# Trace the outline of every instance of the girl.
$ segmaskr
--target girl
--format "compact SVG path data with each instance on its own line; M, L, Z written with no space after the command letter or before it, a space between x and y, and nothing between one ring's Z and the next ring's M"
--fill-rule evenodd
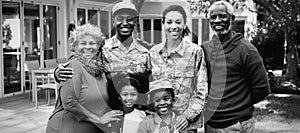
M123 111L124 114L124 118L123 116L122 121L112 122L111 125L112 132L133 133L137 133L138 126L145 116L145 112L144 112L140 110L136 109L136 104L139 98L139 94L138 90L140 90L140 86L139 82L135 79L130 77L126 77L122 79L121 79L116 86L116 89L119 94L119 98L118 98L122 104L121 108L119 109Z

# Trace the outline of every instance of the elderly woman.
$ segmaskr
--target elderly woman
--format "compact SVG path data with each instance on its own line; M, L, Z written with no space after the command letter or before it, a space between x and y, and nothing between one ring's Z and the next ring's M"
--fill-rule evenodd
M98 51L102 41L100 29L89 24L76 28L71 34L69 39L71 46L71 51L73 51L73 55L69 58L70 62L68 67L74 69L74 74L72 78L60 83L59 92L59 97L57 100L54 112L50 117L47 126L46 133L53 133L59 132L66 133L101 133L107 128L106 124L114 120L118 120L117 116L122 115L120 111L116 110L109 111L108 101L109 95L107 89L107 79L105 74L107 71L105 62L99 58L94 58L102 53Z
M198 118L203 111L204 105L205 105L208 92L207 76L207 72L206 63L204 57L203 49L199 46L191 42L182 39L190 33L188 28L186 24L187 20L187 15L184 9L179 5L171 5L164 10L162 16L163 16L162 21L166 38L166 40L159 44L151 48L150 53L152 68L152 72L153 80L158 80L163 78L167 78L171 80L175 94L175 102L173 106L173 111L180 115L183 120L178 120L176 128L180 130L184 129L187 125L189 120L189 130L194 130L202 126L201 118Z

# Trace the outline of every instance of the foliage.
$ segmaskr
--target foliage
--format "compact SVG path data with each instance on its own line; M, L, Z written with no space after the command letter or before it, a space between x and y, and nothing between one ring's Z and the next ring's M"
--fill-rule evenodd
M237 9L247 10L258 13L258 25L255 31L246 31L252 34L248 35L255 40L252 40L259 46L269 45L273 43L273 47L278 44L277 39L281 39L280 42L284 38L287 44L286 49L287 69L287 78L289 79L300 80L300 70L298 67L299 60L298 53L298 46L300 42L298 38L300 35L300 0L227 0ZM187 0L191 5L191 11L192 13L196 12L200 14L207 14L209 6L216 0ZM250 9L247 5L248 1L253 1L257 5L257 9ZM279 43L281 44L280 48L283 48L284 43ZM276 59L272 57L272 58L268 60ZM277 53L273 51L273 53Z
M199 14L207 14L208 12L208 8L210 7L211 3L215 1L216 0L187 0L187 3L188 1L191 5L190 9L191 13L195 13L195 12Z
M273 29L276 28L279 30L283 30L280 28L288 28L285 30L293 30L292 34L296 36L297 32L296 28L300 26L300 0L253 0L254 2L258 4L258 10L259 10L263 11L264 19L261 21L264 21L266 27L269 27Z
M187 0L188 4L189 2L191 6L190 9L191 13L195 13L202 14L206 15L208 12L208 10L210 6L213 2L217 1L219 0ZM227 0L237 9L247 9L246 0Z
M248 33L251 37L251 42L258 50L263 59L266 69L273 69L271 70L278 69L283 69L284 51L284 40L285 42L284 32L282 28L278 28L278 26L266 26L273 22L260 22L259 26L255 28L255 30L250 33Z
M9 44L9 42L12 38L12 32L9 24L5 24L7 25L2 26L3 30L3 43Z
M263 26L268 27L272 29L278 30L282 30L284 31L284 35L287 43L286 51L287 67L287 77L288 79L292 79L297 81L300 80L299 70L298 65L299 61L297 43L299 43L297 39L297 36L299 36L300 26L300 0L252 0L259 5L259 10L263 11L264 15L262 18Z

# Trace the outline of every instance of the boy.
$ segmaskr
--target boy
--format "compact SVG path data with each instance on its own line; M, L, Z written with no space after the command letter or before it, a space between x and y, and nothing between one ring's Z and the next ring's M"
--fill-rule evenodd
M138 133L176 133L178 132L176 128L175 129L176 118L176 114L172 111L171 111L173 104L175 100L173 88L171 82L167 79L160 79L162 80L157 80L150 83L149 87L148 98L148 103L154 108L155 112L152 114L146 117L140 124L138 129Z

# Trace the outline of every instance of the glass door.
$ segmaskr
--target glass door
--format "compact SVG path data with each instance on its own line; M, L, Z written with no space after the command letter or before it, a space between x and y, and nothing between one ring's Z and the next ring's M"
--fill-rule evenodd
M57 33L57 16L58 6L54 5L50 5L39 3L24 3L24 43L25 61L35 60L39 60L40 65L40 69L45 67L44 60L47 59L56 59L57 57L57 48L58 44ZM28 83L25 83L25 86L28 86ZM25 88L28 89L28 87Z
M3 37L2 41L3 45L3 56L4 78L4 95L16 92L20 92L21 90L21 58L21 49L20 28L21 24L20 17L20 2L4 1L2 1L2 8L3 24L2 22Z
M58 44L57 33L58 33L57 28L57 6L53 5L43 5L43 26L43 40L45 41L41 42L44 44L42 46L44 55L44 59L56 59L57 57L57 48Z
M23 29L24 33L23 36L24 41L23 39L24 46L23 44L24 54L25 55L24 57L25 61L37 60L40 62L41 54L41 21L40 4L36 3L24 3L23 6L24 4ZM30 84L31 83L29 80L30 73L28 73L27 66L23 67L24 69L25 67L25 79L26 81L24 85L25 85L25 90L29 90ZM23 63L25 64L27 62Z
M41 37L41 33L40 14L40 5L38 4L24 3L24 25L23 23L24 29L24 43L25 61L34 60L40 60Z
M24 61L37 60L40 62L40 67L43 68L45 59L57 59L58 35L58 3L32 2L28 3L21 1L12 1L1 1L2 19L3 20L1 26L3 33L2 41L3 57L3 65L2 63L4 73L0 79L2 79L4 88L0 88L1 95L11 95L23 92L29 89L30 82L25 82L28 77L27 68Z

